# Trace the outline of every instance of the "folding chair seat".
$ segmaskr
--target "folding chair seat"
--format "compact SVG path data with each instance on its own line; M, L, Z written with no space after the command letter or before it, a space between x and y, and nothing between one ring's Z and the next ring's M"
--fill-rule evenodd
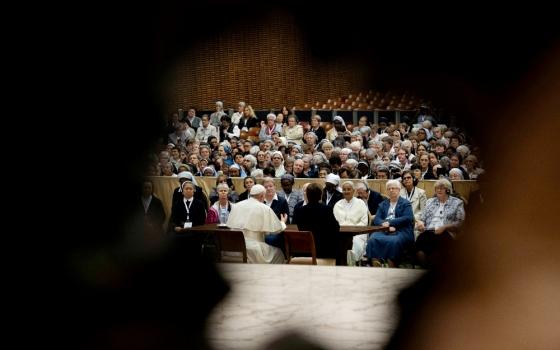
M287 259L288 264L324 265L331 266L336 266L336 259L322 259L316 257L316 248L312 232L310 231L285 230L284 235Z

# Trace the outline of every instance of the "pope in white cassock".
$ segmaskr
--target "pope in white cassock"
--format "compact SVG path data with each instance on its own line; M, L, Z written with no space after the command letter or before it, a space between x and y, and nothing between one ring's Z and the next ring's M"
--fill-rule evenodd
M249 263L284 263L284 255L280 249L266 244L264 240L265 234L276 234L286 229L287 214L281 214L281 219L280 221L272 209L263 203L265 194L265 188L261 185L257 184L252 187L250 193L250 197L246 200L237 203L233 206L228 218L226 225L231 228L243 230L246 244L248 260Z

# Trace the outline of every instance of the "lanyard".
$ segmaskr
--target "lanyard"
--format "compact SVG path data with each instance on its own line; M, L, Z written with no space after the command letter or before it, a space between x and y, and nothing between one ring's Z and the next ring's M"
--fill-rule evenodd
M415 187L413 187L413 189L411 193L409 194L411 195L409 195L407 190L405 188L405 190L407 194L406 198L410 201L411 201L411 199L413 196L415 191Z
M275 128L275 126L274 126L271 128L267 127L268 132L266 133L269 135L270 135L274 132Z
M390 204L390 206L388 212L387 218L390 219L394 219L395 215L395 211L397 203L395 203L395 205Z
M189 220L190 212L190 207L191 207L193 202L193 198L189 199L191 200L185 200L184 202L186 210L187 216L187 221ZM188 202L189 204L186 203Z
M289 195L286 194L286 201L289 203L290 196L292 195L293 191L292 192L291 191Z

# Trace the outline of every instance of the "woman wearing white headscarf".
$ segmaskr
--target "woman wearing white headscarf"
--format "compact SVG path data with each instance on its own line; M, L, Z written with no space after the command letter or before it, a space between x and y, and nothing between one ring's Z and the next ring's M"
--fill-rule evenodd
M286 173L283 162L284 162L284 158L282 152L278 151L274 151L271 156L271 165L274 167L275 171L274 176L276 177L280 177Z
M332 142L339 136L349 135L350 134L346 127L344 119L340 116L336 115L333 119L333 126L327 133L326 138L330 141Z
M208 206L208 199L201 187L197 185L196 179L191 172L185 171L178 174L178 178L179 180L180 186L174 189L172 197L172 203L182 200L183 196L183 191L181 185L186 181L192 182L195 186L195 192L194 197L201 200L205 205L206 210Z

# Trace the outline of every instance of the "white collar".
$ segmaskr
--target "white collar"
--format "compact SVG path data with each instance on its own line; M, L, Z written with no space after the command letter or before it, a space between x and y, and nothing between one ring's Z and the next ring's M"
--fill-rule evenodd
M276 192L274 195L274 196L270 202L267 202L266 195L265 198L265 202L268 206L268 203L272 203L274 200L278 200L278 196Z

